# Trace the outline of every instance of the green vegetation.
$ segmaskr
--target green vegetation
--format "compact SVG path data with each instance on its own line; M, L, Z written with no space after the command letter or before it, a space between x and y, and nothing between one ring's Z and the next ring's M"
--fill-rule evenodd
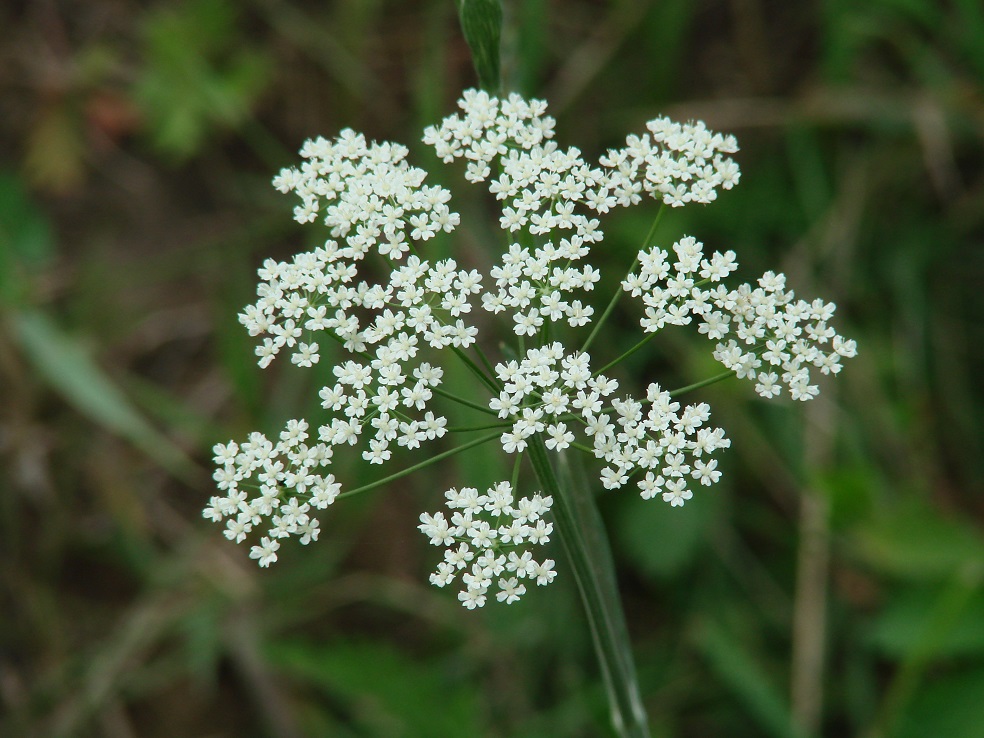
M512 607L465 612L451 594L426 585L433 555L415 527L420 511L437 509L436 492L465 477L477 488L502 477L495 452L484 448L329 509L319 542L264 571L199 516L211 493L211 444L308 415L318 378L285 363L261 373L236 313L254 298L256 266L313 245L289 217L293 203L268 184L305 138L349 127L411 145L413 162L450 181L418 136L448 113L462 89L478 83L454 3L446 0L312 2L192 0L141 5L73 0L60 3L7 3L0 17L0 388L0 736L400 736L589 737L609 734L604 690L570 576ZM653 736L984 737L984 391L975 378L984 360L984 17L977 0L828 0L814 4L505 0L501 68L506 88L548 99L562 145L579 145L592 159L657 113L738 136L742 183L709 207L668 211L661 227L739 254L742 280L780 264L798 295L834 299L841 331L857 339L860 352L817 402L793 407L761 401L745 383L721 382L689 393L708 402L735 445L723 458L725 481L680 509L644 502L630 492L601 496ZM705 343L668 330L619 368L627 376L679 387L719 371ZM624 270L655 215L655 204L608 219L605 259ZM613 357L626 347L634 317L618 310L596 341ZM337 462L352 488L379 478L354 457ZM456 187L461 218L484 207L481 187ZM478 252L498 234L461 230L453 247Z

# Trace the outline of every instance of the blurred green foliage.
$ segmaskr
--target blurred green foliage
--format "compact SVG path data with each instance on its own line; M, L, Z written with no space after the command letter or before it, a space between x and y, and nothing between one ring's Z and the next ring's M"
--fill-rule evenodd
M146 63L132 92L142 110L153 142L165 152L186 158L201 150L207 144L209 132L217 128L241 126L248 122L251 112L269 77L270 63L265 50L251 44L236 22L236 6L226 0L188 0L176 7L162 7L144 17L142 45L146 55Z
M191 0L144 4L69 1L4 4L0 15L0 341L0 736L606 736L605 702L572 582L475 615L425 583L432 555L414 527L419 511L434 508L438 489L500 477L496 454L483 451L331 510L317 546L286 549L274 570L261 572L198 515L210 493L210 444L318 411L310 406L319 378L285 367L259 372L235 313L252 298L254 267L311 245L313 236L290 222L291 205L267 184L305 138L349 126L410 145L420 165L437 167L419 141L420 127L450 113L461 89L478 83L451 1L316 2ZM984 11L975 0L792 3L620 0L610 3L505 1L501 67L507 87L548 99L561 142L595 156L658 113L698 119L739 137L742 183L710 207L669 213L659 234L668 243L684 232L739 254L744 279L778 266L800 295L835 298L841 332L857 337L861 354L809 408L765 404L737 383L699 390L735 443L725 462L728 486L677 511L629 495L602 495L654 736L826 736L978 738L984 734L984 397L977 373L984 361ZM706 345L669 331L618 378L677 386L714 373ZM453 170L436 169L435 180L452 184L466 228L440 247L482 265L496 236L477 228L488 203ZM653 214L642 207L606 219L602 270L610 284L627 265ZM595 348L610 353L625 345L635 318L625 310ZM353 486L376 478L356 460L339 460L338 475Z

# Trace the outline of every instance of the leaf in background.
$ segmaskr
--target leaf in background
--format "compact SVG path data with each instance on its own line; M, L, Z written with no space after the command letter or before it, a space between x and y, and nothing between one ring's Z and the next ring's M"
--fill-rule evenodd
M184 452L150 425L95 362L89 353L78 340L64 333L45 315L39 312L23 311L10 316L15 334L27 358L41 376L73 406L96 423L128 440L176 476L186 479L193 478L195 471L194 465Z
M495 95L500 88L500 47L502 24L502 7L501 0L458 0L458 10L464 36L470 50L481 88Z
M953 570L946 587L933 599L931 610L918 624L918 628L904 644L905 651L896 670L884 691L873 734L895 736L895 726L903 725L908 711L941 650L974 597L980 591L982 568L968 563Z
M743 650L738 640L724 632L720 626L709 621L702 621L694 632L694 639L715 673L724 685L731 689L745 705L749 713L758 723L764 734L782 738L796 737L802 735L793 728L789 708L761 667L755 663L752 656Z
M229 432L197 407L183 400L159 384L137 376L128 376L123 386L128 396L132 398L135 407L143 411L146 416L155 421L161 426L169 428L172 436L181 437L187 440L188 446L208 448L218 439L222 439Z
M969 60L979 78L984 77L984 46L980 43L984 35L984 10L978 0L957 0L951 20L952 32L957 44L965 54L965 59Z
M700 495L681 508L672 508L658 500L644 501L635 496L628 499L619 499L613 526L615 543L627 553L643 572L655 578L666 579L678 575L694 560L713 520L720 498L712 494Z
M548 27L548 14L545 0L528 0L509 7L506 19L507 39L514 39L512 43L506 42L505 82L509 89L531 97L542 87L539 81L544 69L544 60L547 56L550 34Z
M978 669L957 675L939 678L925 688L915 697L899 723L899 727L893 733L892 738L984 738L984 706L981 701L984 694L984 670Z
M876 495L880 488L881 482L876 473L869 465L846 463L819 471L814 478L814 482L829 502L831 526L834 530L852 529L870 519Z
M955 572L969 568L984 567L984 535L969 523L947 518L924 502L914 501L897 505L895 509L873 519L863 526L859 526L854 535L857 552L870 565L885 572L908 578L934 580L950 580Z
M249 47L237 33L234 5L224 0L190 0L178 7L163 9L150 15L145 23L146 66L136 82L135 97L143 109L155 143L164 151L180 157L187 157L197 152L214 128L237 126L248 117L251 107L268 82L270 67L268 59L257 49Z
M907 656L924 637L936 615L936 603L945 594L937 588L911 586L906 588L887 605L874 621L869 636L874 647L884 654L899 659ZM978 591L972 594L934 645L933 657L944 658L983 655L984 649L984 592Z
M354 722L363 729L361 734L379 736L426 736L433 738L486 735L476 718L480 714L478 694L460 679L452 681L440 663L414 659L385 642L319 644L305 641L281 641L269 648L270 660L283 674L312 683L336 699L343 698Z
M0 301L15 306L24 301L29 284L28 274L43 267L50 259L54 251L54 246L50 224L43 211L30 200L19 178L8 173L0 173Z

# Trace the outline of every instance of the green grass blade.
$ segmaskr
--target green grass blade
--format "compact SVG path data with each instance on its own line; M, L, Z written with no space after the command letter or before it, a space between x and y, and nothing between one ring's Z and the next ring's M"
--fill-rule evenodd
M557 455L556 470L541 438L534 435L529 444L529 459L544 490L554 498L553 515L556 528L571 565L591 629L595 649L606 686L613 728L620 738L649 738L648 718L641 700L631 645L615 577L610 547L602 521L589 488L583 482L584 476L571 468L564 453Z
M13 315L11 319L15 334L27 358L42 378L80 412L108 430L128 440L173 474L184 479L193 478L196 474L195 466L182 450L154 428L133 406L122 392L102 370L81 342L65 333L45 314L35 311L23 311Z
M762 729L762 734L782 738L802 738L803 734L794 728L790 710L767 676L748 653L743 650L735 638L725 633L721 627L708 621L703 621L695 632L696 643L723 684L733 691Z
M458 10L463 32L472 54L473 61L479 80L480 87L492 94L497 94L500 86L500 47L502 24L502 7L501 0L458 0Z

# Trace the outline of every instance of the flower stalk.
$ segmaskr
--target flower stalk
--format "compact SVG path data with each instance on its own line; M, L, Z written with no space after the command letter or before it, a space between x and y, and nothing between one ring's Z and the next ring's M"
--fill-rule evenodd
M554 499L553 511L555 524L576 581L591 631L594 646L606 688L613 727L620 738L649 738L648 720L640 696L628 632L615 577L611 551L604 525L590 490L583 482L584 476L573 472L571 467L573 460L566 454L557 454L553 464L541 439L537 438L530 443L529 456L541 485Z
M534 558L555 532L560 536L583 602L609 700L613 725L620 738L649 736L609 544L588 480L566 449L588 452L597 462L590 474L608 491L635 486L640 497L678 507L722 478L715 453L732 445L723 429L710 426L711 408L703 401L683 407L674 397L732 376L753 382L759 396L811 400L819 391L813 372L836 375L857 346L831 328L834 304L796 299L783 274L767 272L756 282L726 288L724 281L738 266L734 251L707 253L696 239L685 235L666 250L652 243L665 208L709 203L738 182L735 138L711 132L700 122L682 125L661 117L591 165L576 148L559 148L545 102L468 90L458 103L461 111L424 130L424 140L446 164L464 159L466 180L486 184L499 203L507 247L487 272L461 266L453 258L428 258L427 242L439 233L453 233L461 221L447 189L426 183L427 173L406 161L410 150L400 144L371 142L353 130L304 143L301 166L283 169L273 184L300 197L294 220L328 226L331 239L282 263L269 258L258 271L257 300L240 313L240 322L257 339L257 363L265 369L283 352L300 368L320 363L319 337L341 344L342 357L332 356L331 379L319 391L321 423L292 418L273 439L260 432L214 447L216 488L202 516L225 526L224 536L239 543L260 537L249 553L264 568L277 561L282 540L297 539L301 546L319 540L319 514L340 499L384 486L476 446L496 441L513 460L510 477L481 491L466 485L444 491L444 511L420 514L418 529L445 552L429 579L436 587L459 586L458 601L470 611L495 601L508 605L559 576L552 558ZM652 382L639 393L604 373L641 349L667 326L690 326L715 344L713 355L725 372L671 392ZM602 274L588 259L604 238L599 217L639 202L645 195L663 203L625 278L597 317L591 295ZM411 453L448 433L493 430L369 484L345 491L333 472L336 455L359 453L371 465L388 464L401 447ZM587 354L624 292L634 299L644 336L611 361ZM498 316L516 337L492 360L481 349L490 345L484 315ZM452 429L442 411L449 402L493 417L498 421ZM465 363L473 387L448 392L444 364L452 356ZM497 3L461 0L460 8L476 12ZM523 456L528 455L540 490L524 477ZM593 324L587 339L576 348L576 330ZM364 261L382 259L384 276Z

